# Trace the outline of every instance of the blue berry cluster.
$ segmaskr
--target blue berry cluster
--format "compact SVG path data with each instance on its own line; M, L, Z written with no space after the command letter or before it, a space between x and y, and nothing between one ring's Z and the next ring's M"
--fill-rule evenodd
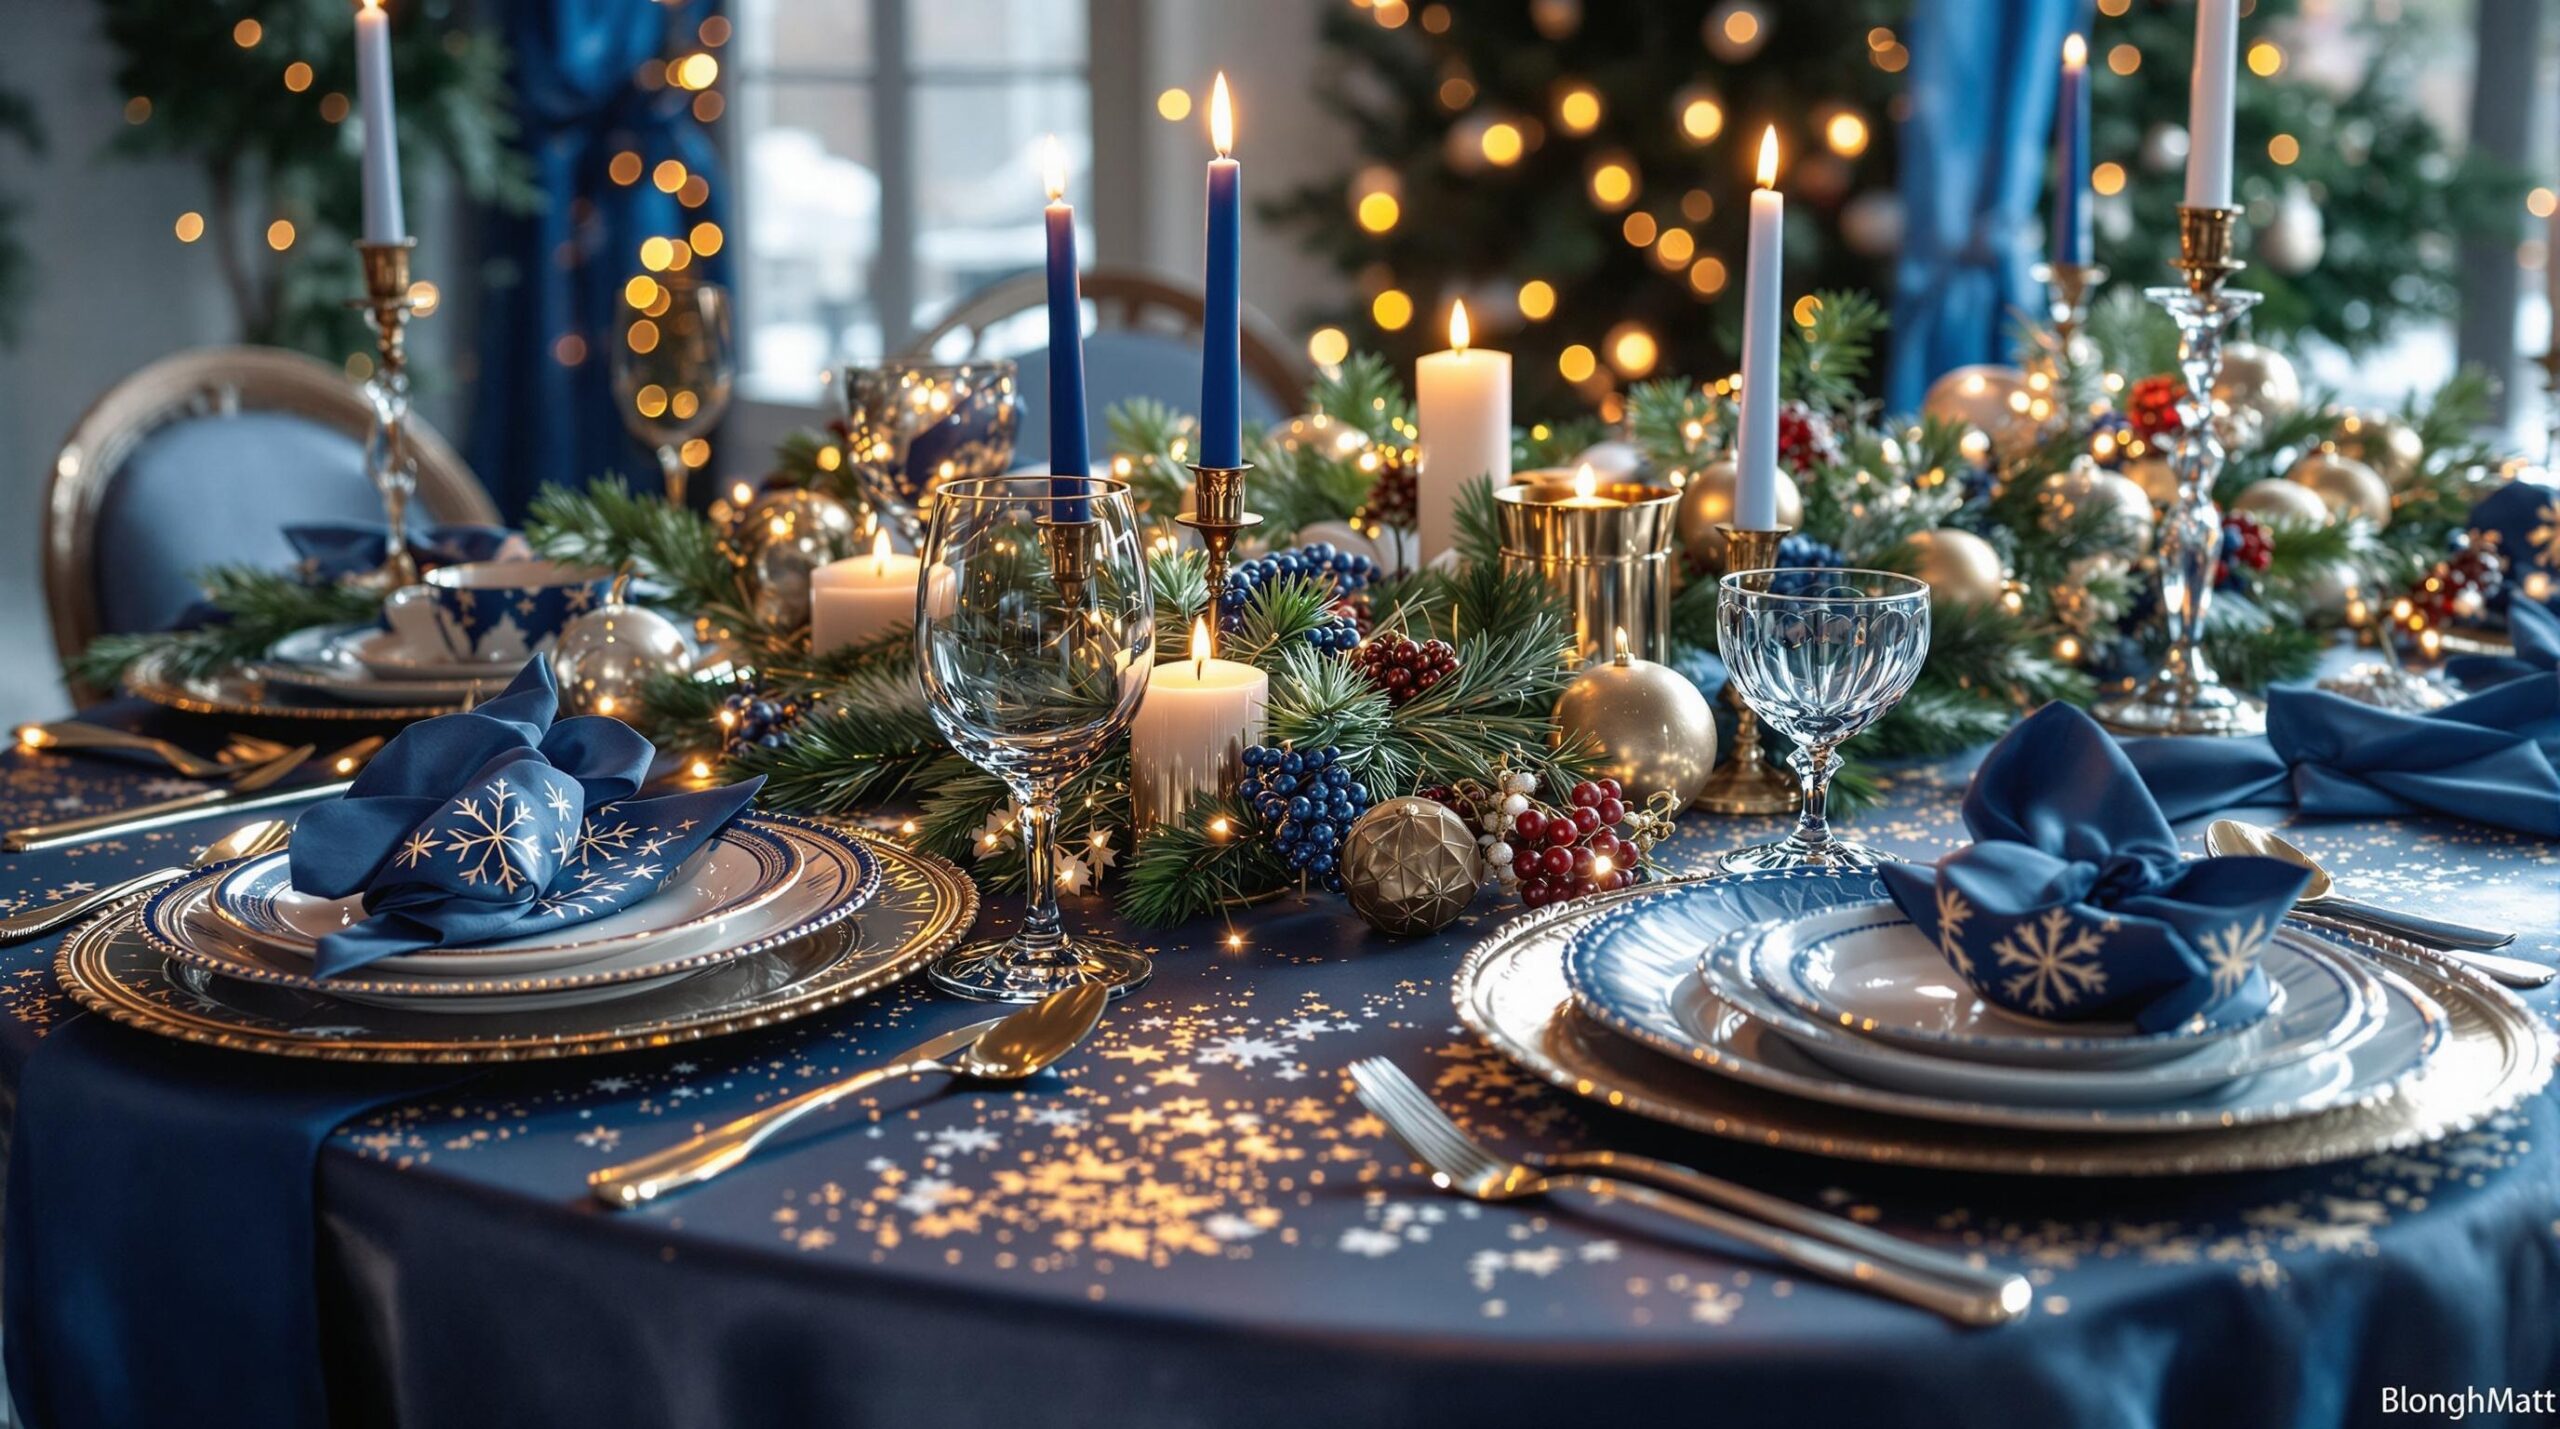
M1837 547L1800 533L1791 533L1780 540L1775 557L1775 564L1781 569L1800 570L1818 568L1839 569L1849 563ZM1772 588L1782 594L1805 594L1813 587L1811 581L1805 578L1781 576L1772 579Z
M2127 445L2134 435L2131 422L2120 413L2110 411L2099 416L2092 422L2089 431L2089 449L2104 470L2120 469L2128 460ZM2113 440L2101 446L2096 439L2102 435L2110 436Z
M1339 870L1339 847L1350 825L1370 805L1367 791L1340 762L1340 750L1332 746L1306 751L1252 745L1242 752L1247 771L1238 788L1241 801L1251 810L1291 868L1336 893L1345 887Z
M1336 600L1349 597L1368 586L1380 572L1375 561L1366 556L1340 550L1328 542L1319 542L1286 551L1269 554L1230 567L1219 600L1220 628L1230 634L1241 628L1244 612L1253 594L1267 583L1286 577L1331 577ZM1318 629L1311 637L1321 650L1344 651L1358 640L1357 628L1346 621Z
M742 686L725 697L722 703L722 724L726 733L723 754L734 755L752 747L778 748L788 742L788 728L798 720L799 711L794 705L764 696L749 686Z

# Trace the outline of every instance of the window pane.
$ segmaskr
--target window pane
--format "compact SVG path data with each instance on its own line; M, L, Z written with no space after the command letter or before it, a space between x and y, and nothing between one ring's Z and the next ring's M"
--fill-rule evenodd
M907 0L912 62L919 68L1081 69L1086 59L1086 6L1064 0Z
M790 73L864 74L873 65L871 0L735 0L735 63L751 71L779 70Z
M876 359L883 350L871 271L878 255L882 198L870 117L871 92L866 84L801 81L742 86L741 138L746 170L745 271L741 277L748 334L743 346L742 380L757 396L797 402L817 399L818 374L837 358Z
M995 80L921 84L916 90L917 286L914 310L919 326L928 325L957 301L1004 277L1042 265L1045 246L1040 150L1043 135L1056 134L1068 163L1070 199L1078 204L1080 250L1092 253L1089 91L1083 80Z

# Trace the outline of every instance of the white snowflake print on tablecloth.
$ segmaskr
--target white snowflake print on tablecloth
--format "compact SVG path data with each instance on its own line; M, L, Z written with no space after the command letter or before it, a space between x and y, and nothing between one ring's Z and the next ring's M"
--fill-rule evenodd
M2200 941L2208 960L2214 993L2219 997L2237 991L2255 965L2258 953L2268 938L2268 928L2262 916L2246 925L2236 922L2206 933Z
M2067 909L2053 908L2032 921L2022 920L1992 946L1999 968L2019 970L2003 980L2003 993L2036 1014L2046 1014L2078 1003L2084 995L2099 995L2105 990L2106 976L2097 959L2104 943L2098 932L2077 920Z

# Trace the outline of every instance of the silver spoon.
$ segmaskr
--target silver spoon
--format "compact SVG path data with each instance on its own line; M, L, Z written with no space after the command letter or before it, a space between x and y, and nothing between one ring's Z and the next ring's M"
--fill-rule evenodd
M2205 842L2209 852L2219 856L2251 854L2280 859L2308 870L2313 876L2297 903L2304 908L2444 949L2510 987L2540 987L2558 975L2552 967L2520 959L2492 956L2484 950L2510 945L2515 935L2429 917L2358 900L2339 894L2329 873L2306 852L2269 829L2232 819L2217 819L2208 826Z
M587 1184L593 1196L615 1208L635 1207L667 1191L707 1181L743 1162L763 1141L801 1117L882 1082L933 1071L982 1081L1010 1081L1030 1077L1073 1049L1097 1025L1112 990L1104 984L1085 984L1063 990L1004 1018L980 1026L975 1038L955 1047L950 1033L899 1054L886 1064L810 1090L717 1127L669 1149L591 1174Z
M15 943L53 931L104 906L178 879L188 872L283 847L292 827L286 820L254 820L200 850L186 866L157 869L68 899L0 918L0 944Z

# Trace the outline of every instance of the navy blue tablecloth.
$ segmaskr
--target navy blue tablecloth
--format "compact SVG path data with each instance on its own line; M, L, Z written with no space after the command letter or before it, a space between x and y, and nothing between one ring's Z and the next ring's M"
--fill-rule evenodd
M890 1088L819 1120L715 1185L621 1216L584 1201L586 1173L986 1013L912 988L775 1031L665 1052L506 1071L368 1114L332 1136L318 1165L321 1355L337 1419L416 1426L884 1424L998 1412L1021 1422L1494 1424L1664 1415L1725 1426L1827 1422L2280 1425L2384 1422L2385 1392L2560 1387L2560 1122L2551 1098L2438 1147L2304 1172L2183 1182L2082 1182L1922 1174L1766 1151L1655 1128L1546 1089L1481 1047L1455 1023L1446 983L1466 945L1515 911L1489 896L1444 936L1402 944L1368 932L1332 900L1284 901L1166 936L1131 935L1158 952L1159 973L1059 1075L1019 1091ZM2038 1287L2029 1322L1971 1332L1717 1248L1556 1205L1475 1206L1437 1194L1348 1095L1342 1064L1384 1053L1515 1146L1622 1145L1662 1152L2022 1270ZM2291 832L2375 900L2527 927L2520 954L2560 959L2560 853L2543 843L2447 821L2301 822ZM0 906L16 906L167 860L220 828L215 823L0 864ZM8 755L0 813L13 820L142 799L152 776L92 760ZM1961 764L1905 771L1856 832L1895 851L1927 857L1955 843ZM51 983L51 941L0 952L0 1084L74 1007ZM1668 853L1686 868L1772 824L1693 815ZM1104 903L1072 899L1072 916L1102 921Z

